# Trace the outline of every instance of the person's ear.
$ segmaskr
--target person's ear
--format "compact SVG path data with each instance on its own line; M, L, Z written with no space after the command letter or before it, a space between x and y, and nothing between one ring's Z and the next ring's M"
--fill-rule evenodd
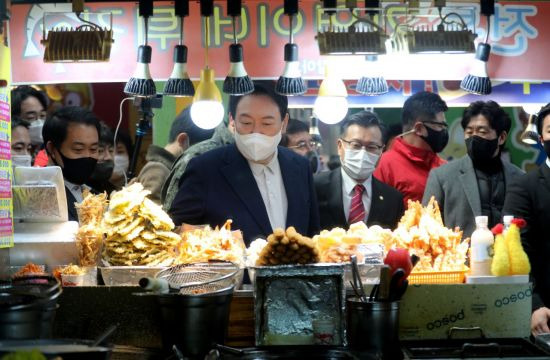
M55 155L54 150L55 148L52 142L50 141L48 141L45 146L46 152L48 156L53 158L55 161Z
M499 135L498 140L498 145L501 146L506 142L507 137L507 133L508 132L504 131Z
M176 140L177 141L179 146L184 150L186 150L189 146L189 139L188 135L184 132L177 135Z
M281 131L283 134L286 133L286 129L288 124L289 116L289 115L287 112L283 120Z
M233 114L229 114L228 120L229 118L228 124L228 128L230 132L234 134L235 132L235 121L232 115Z
M423 123L421 121L417 121L413 126L412 130L414 130L414 133L419 136L423 136L425 131Z

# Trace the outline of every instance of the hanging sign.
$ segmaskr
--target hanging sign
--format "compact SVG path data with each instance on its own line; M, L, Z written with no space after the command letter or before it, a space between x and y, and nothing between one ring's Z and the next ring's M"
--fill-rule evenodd
M83 16L103 27L109 27L109 12L113 17L114 42L109 63L69 63L47 64L43 62L44 47L40 43L42 36L42 18L46 12L65 12L46 22L46 27L76 27L81 25L71 13L71 4L55 4L13 5L10 23L10 41L12 48L13 82L17 84L28 83L121 82L126 82L135 69L137 48L143 40L144 30L143 21L139 18L136 3L129 2L97 3L86 3L86 11L100 14ZM550 71L546 65L547 49L545 45L550 37L550 2L499 1L491 21L489 40L493 48L488 67L491 78L499 80L550 81ZM244 48L245 66L250 76L257 78L278 78L283 69L283 47L288 40L289 30L288 19L283 13L283 0L261 1L244 1L241 19L237 26L237 36ZM395 57L383 60L386 79L412 80L429 79L454 80L462 79L469 69L473 55L465 57L439 58L435 56L408 58ZM149 43L153 49L151 72L154 80L164 80L171 74L173 47L179 43L179 29L172 2L155 2L154 15L149 21ZM315 39L318 29L328 25L328 19L322 15L320 1L301 0L300 12L294 23L295 42L299 45L299 53L302 71L305 78L322 79L324 62ZM223 79L229 69L228 47L233 37L231 17L226 16L225 2L217 1L210 22L210 65L215 71L217 78ZM190 16L185 19L184 43L189 47L189 72L192 78L198 78L200 70L204 65L206 36L197 1L190 3ZM486 20L479 17L479 4L459 2L464 20L478 35L478 42L488 34ZM404 4L385 4L385 27L389 35L407 11ZM338 12L334 26L347 27L355 20L348 12ZM344 77L354 79L361 77L361 66L343 66Z

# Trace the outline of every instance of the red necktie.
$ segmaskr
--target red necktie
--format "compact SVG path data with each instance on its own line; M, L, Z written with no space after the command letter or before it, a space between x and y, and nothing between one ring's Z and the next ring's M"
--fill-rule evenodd
M364 206L362 199L363 192L365 191L365 187L361 184L357 184L354 188L354 192L353 196L351 200L349 215L348 219L348 223L351 224L364 220L366 214Z

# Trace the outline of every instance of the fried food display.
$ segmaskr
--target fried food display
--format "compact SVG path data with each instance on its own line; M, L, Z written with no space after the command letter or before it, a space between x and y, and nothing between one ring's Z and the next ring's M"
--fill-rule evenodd
M268 236L267 243L262 249L256 262L256 266L268 266L288 264L302 264L315 263L319 262L319 252L312 239L297 233L294 227L289 227L285 230L280 228L274 230L273 234Z
M89 190L85 189L83 193L83 202L75 205L78 213L80 225L79 229L76 235L76 243L78 250L80 266L95 266L99 260L101 250L103 243L104 236L103 223L102 219L104 214L104 211L107 206L107 197L106 193L95 195L91 194Z
M107 206L107 195L105 192L97 195L93 195L88 189L83 189L83 201L80 203L75 203L75 207L77 210L79 216L79 220L81 224L100 224L104 215L104 211Z
M22 277L30 275L46 275L43 265L37 265L31 262L29 262L17 271L13 276L13 278Z
M459 228L449 229L444 226L437 201L432 197L426 207L422 207L421 202L409 200L408 207L392 237L383 242L387 250L396 247L408 249L410 254L414 254L420 257L420 260L412 272L446 271L460 271L464 270L469 243L469 239L462 241L462 232Z
M171 231L174 227L172 220L162 209L162 208L146 197L151 193L139 183L134 183L113 194L107 212L104 217L104 223L106 235L103 257L110 265L130 265L165 266L171 265L176 257L175 249L181 239L179 235Z
M369 228L363 221L350 225L349 231L342 228L335 228L331 230L323 230L320 234L313 237L313 240L319 249L321 262L332 263L340 263L349 262L352 255L359 255L357 247L360 244L382 244L390 239L392 235L391 230L381 228L380 226L373 226Z
M60 269L59 273L62 275L83 275L85 274L85 270L78 266L76 265L70 264Z
M178 247L178 256L176 260L176 264L185 264L197 262L206 262L210 260L221 260L230 261L239 265L244 265L245 245L240 231L231 231L231 220L227 220L220 230L217 226L214 230L208 226L201 228L195 228L182 232L181 241Z

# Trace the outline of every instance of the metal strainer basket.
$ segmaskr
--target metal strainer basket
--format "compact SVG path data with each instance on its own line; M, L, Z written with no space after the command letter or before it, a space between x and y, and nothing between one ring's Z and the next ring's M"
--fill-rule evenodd
M168 268L157 273L156 278L162 281L166 281L171 289L178 290L180 294L191 295L199 295L212 293L222 291L234 286L236 281L236 275L240 268L235 264L228 262L213 261L206 263L183 264Z

